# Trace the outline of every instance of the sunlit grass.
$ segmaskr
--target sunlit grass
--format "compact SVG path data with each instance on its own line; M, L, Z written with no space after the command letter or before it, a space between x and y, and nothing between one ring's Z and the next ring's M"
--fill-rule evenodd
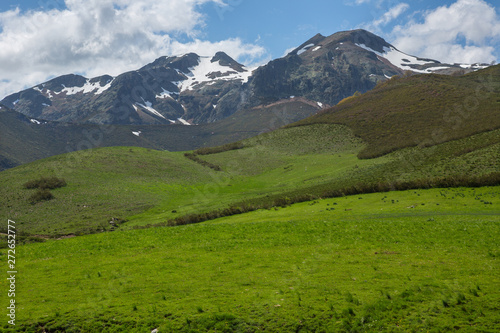
M18 269L23 277L17 296L19 329L55 331L114 331L145 332L158 328L164 332L216 332L225 327L226 331L243 332L271 331L276 332L305 331L412 331L425 330L443 332L453 329L494 331L500 327L500 317L497 310L500 281L498 276L500 252L500 193L498 187L473 189L423 190L372 194L307 202L282 209L263 210L196 225L113 232L18 247Z

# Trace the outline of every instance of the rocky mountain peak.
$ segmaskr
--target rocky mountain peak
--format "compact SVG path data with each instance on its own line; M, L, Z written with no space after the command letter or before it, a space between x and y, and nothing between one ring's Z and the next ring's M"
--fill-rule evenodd
M356 30L348 31L343 33L339 33L337 37L336 34L332 35L332 37L336 37L337 42L350 42L355 45L365 45L371 49L380 53L384 52L384 47L388 48L392 46L382 38L368 31L361 29Z
M325 37L319 33L314 36L289 53L289 55L299 55L321 43L327 37Z
M222 66L226 66L231 68L238 72L242 72L246 71L243 65L237 62L232 58L224 52L219 51L215 54L210 61L211 61L211 63L217 62Z

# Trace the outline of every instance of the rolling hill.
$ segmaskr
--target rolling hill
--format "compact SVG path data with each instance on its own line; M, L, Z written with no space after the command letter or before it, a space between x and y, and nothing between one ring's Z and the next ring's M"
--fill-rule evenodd
M21 224L20 229L28 236L58 237L62 235L95 233L115 229L115 225L108 223L114 219L124 222L118 227L127 229L155 225L181 224L197 222L229 214L305 201L317 198L359 193L412 188L494 185L499 183L500 130L489 131L428 147L409 147L374 159L360 159L356 156L367 146L347 126L331 124L314 124L283 129L244 140L238 146L228 145L219 150L203 149L194 152L197 160L188 159L185 154L130 147L104 148L74 152L37 161L1 172L0 179L4 183L0 193L5 199L0 211L2 218L17 218ZM63 178L68 186L53 190L54 199L32 204L29 198L36 192L22 187L28 181L51 176ZM218 172L207 166L217 166Z
M465 138L471 135L500 128L500 64L484 70L457 77L438 75L418 75L404 78L396 77L378 86L373 90L360 96L348 98L332 108L325 110L314 116L288 126L296 126L320 123L331 123L344 124L353 130L356 135L363 139L368 146L358 155L363 158L376 157L402 148L416 146L429 146L453 140Z
M101 147L124 146L130 146L172 151L181 151L224 144L240 140L279 128L292 122L300 120L316 113L320 108L316 103L300 98L293 98L263 106L256 107L239 111L229 117L217 122L195 126L173 125L107 125L66 123L30 118L8 108L0 105L0 170L35 161L39 159L74 151Z

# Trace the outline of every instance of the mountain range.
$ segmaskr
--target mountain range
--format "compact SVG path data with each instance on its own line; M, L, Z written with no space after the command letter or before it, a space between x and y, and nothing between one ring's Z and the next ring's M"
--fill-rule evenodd
M317 34L284 56L254 69L247 68L223 52L219 52L212 56L202 56L192 53L179 56L163 56L139 69L113 77L106 75L89 79L79 75L68 74L5 97L0 103L4 106L0 113L3 126L0 158L3 169L44 157L75 150L101 146L131 145L157 149L186 150L225 143L249 137L305 118L333 105L357 92L363 93L396 75L405 75L409 73L431 73L460 75L486 67L481 65L446 64L405 54L381 38L365 30L355 30L337 33L327 37ZM101 130L104 125L113 125L113 135ZM102 140L88 140L89 133L96 133ZM20 132L25 139L19 141ZM188 129L188 125L198 125Z
M6 97L0 103L27 116L38 119L67 122L102 124L197 124L213 122L227 117L239 110L273 102L293 96L302 97L324 105L333 105L358 91L365 92L372 89L377 83L407 70L419 73L454 73L472 69L469 65L465 66L442 64L434 60L422 59L404 54L381 38L363 30L336 33L328 37L318 34L284 56L253 70L241 65L222 51L212 56L202 56L192 53L180 56L162 57L143 67L114 77L106 75L89 79L79 75L71 74L57 77L49 81Z

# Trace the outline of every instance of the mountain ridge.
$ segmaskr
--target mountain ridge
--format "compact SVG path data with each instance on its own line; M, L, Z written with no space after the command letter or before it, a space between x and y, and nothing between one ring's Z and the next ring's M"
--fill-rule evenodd
M89 78L73 74L64 75L6 97L2 100L3 104L28 116L54 121L105 124L197 124L214 122L225 118L239 110L273 102L293 96L301 97L327 105L332 105L357 91L366 92L380 82L409 70L418 73L436 73L451 74L472 71L481 67L442 64L438 61L410 56L398 50L382 38L362 29L340 32L327 36L317 34L281 58L275 59L255 69L247 68L222 51L210 56L202 56L192 53L176 56L163 56L137 70L127 72L114 77L107 75Z

